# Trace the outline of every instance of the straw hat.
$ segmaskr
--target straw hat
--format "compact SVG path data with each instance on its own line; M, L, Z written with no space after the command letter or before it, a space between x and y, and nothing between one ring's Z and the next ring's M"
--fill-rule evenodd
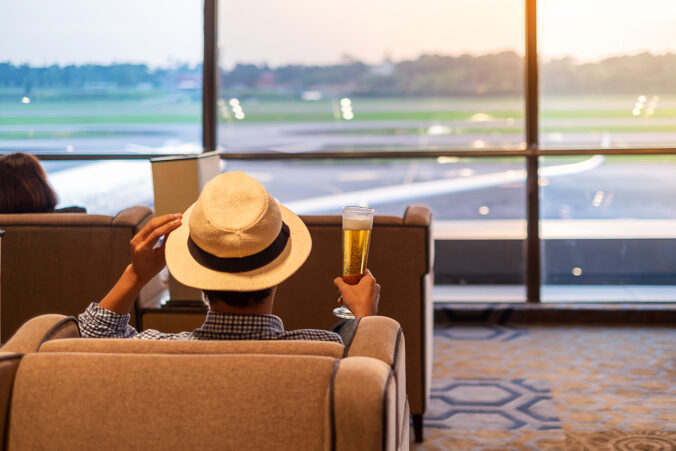
M219 174L205 185L197 201L184 212L182 225L169 235L166 246L166 261L171 274L182 284L199 289L227 291L257 291L277 285L293 274L306 261L311 249L311 240L309 232L299 217L273 199L261 184L241 171Z

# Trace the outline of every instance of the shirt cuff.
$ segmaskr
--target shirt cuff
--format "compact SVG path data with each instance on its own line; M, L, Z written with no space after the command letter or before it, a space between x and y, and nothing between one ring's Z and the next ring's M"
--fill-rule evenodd
M130 314L123 314L116 313L99 306L97 303L91 303L83 313L78 316L78 321L81 331L83 337L109 337L122 336L126 335L126 331L130 318Z

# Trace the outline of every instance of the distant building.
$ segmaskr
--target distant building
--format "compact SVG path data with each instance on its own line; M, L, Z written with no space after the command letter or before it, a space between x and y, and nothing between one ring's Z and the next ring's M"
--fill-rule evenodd
M277 87L277 83L276 76L273 71L267 71L262 73L256 81L254 85L258 88L273 88Z
M372 66L370 69L370 73L374 75L386 77L393 75L395 70L396 66L389 56L387 56L380 65Z
M198 72L199 73L183 73L178 75L176 80L177 82L177 89L187 91L191 91L201 89L202 83L202 74Z

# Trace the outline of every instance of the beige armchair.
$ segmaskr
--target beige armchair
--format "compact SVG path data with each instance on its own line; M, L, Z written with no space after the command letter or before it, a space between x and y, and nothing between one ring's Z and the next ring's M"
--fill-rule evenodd
M124 210L115 216L81 214L76 213L12 214L0 214L0 229L5 230L1 252L2 269L1 273L0 339L3 343L27 320L43 313L59 313L72 316L83 311L89 303L100 300L114 284L130 261L129 241L153 214L148 207L136 206ZM136 312L132 310L132 324L135 324Z
M432 217L428 207L416 205L407 208L403 217L380 215L375 215L368 265L382 288L378 314L395 319L401 326L406 337L406 369L407 391L412 414L416 441L421 442L423 438L423 415L429 402L433 357L433 304L432 297L433 275L433 248L431 232ZM308 227L312 237L313 247L307 262L289 279L280 285L275 296L274 313L282 318L287 329L313 328L329 329L336 320L331 313L336 304L338 293L332 282L342 271L341 262L342 219L340 215L309 215L301 217Z
M351 345L347 348L337 343L306 341L199 341L183 342L124 339L81 339L74 318L45 314L26 323L0 350L0 421L5 418L7 426L0 440L9 449L73 448L160 449L211 449L408 450L408 406L405 398L404 341L400 326L390 318L368 317L359 322Z

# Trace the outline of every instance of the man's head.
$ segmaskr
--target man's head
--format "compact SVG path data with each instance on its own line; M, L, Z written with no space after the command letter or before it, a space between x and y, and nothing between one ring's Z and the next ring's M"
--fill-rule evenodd
M206 184L197 201L184 212L182 225L168 236L166 248L166 261L172 275L182 284L204 290L208 298L215 297L217 292L256 292L274 287L292 275L305 261L310 253L311 241L309 233L303 222L296 215L273 199L261 184L243 172L232 172L219 175ZM218 295L219 299L225 301L236 296Z

